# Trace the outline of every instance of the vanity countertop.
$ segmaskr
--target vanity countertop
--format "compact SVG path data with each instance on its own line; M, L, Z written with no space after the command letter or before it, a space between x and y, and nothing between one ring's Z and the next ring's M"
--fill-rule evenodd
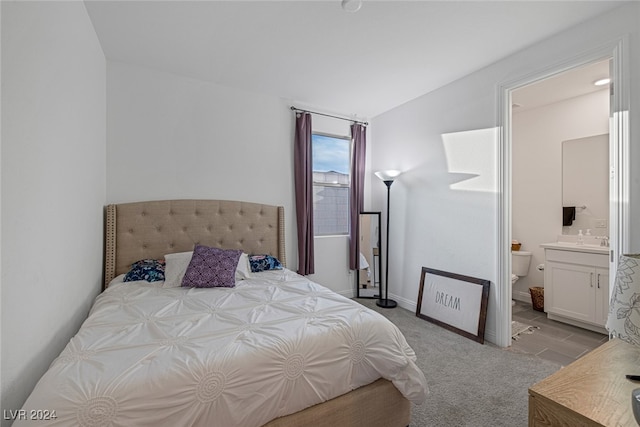
M603 246L586 244L582 245L578 245L574 243L564 242L554 242L548 243L540 244L540 247L547 249L552 249L570 251L590 253L603 254L608 254L610 249L609 247L605 247Z

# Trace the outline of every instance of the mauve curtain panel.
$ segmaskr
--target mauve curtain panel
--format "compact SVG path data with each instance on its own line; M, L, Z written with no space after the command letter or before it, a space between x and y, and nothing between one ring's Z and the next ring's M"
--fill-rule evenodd
M311 141L312 135L312 127L311 114L306 112L297 112L296 117L296 123L294 149L294 171L296 202L296 210L298 245L298 274L307 275L314 273L314 236L313 213L313 190L312 149Z
M359 229L360 227L359 216L363 209L364 205L364 187L365 165L366 143L366 128L363 124L357 123L351 124L351 132L353 141L351 167L350 216L349 245L349 263L351 271L359 269Z

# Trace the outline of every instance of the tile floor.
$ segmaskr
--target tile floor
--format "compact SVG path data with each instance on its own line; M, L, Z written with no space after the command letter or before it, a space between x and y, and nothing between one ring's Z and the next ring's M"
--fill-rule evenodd
M565 366L607 341L608 336L559 322L547 319L545 313L533 310L532 305L518 301L512 309L512 319L525 324L540 327L529 334L525 333L520 334L517 339L512 341L511 351L524 353L535 354L541 358L555 362Z

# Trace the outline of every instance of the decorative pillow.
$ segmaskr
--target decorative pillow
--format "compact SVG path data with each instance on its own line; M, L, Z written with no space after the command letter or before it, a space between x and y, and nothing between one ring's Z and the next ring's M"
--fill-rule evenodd
M272 256L268 255L252 255L248 257L252 273L253 272L258 272L270 270L279 270L283 269L282 265L278 259Z
M165 261L163 260L143 259L145 260L140 260L132 264L130 271L126 274L123 280L124 282L145 280L149 282L162 281L165 279Z
M164 288L175 287L180 287L185 273L188 267L192 257L193 251L188 252L174 253L165 255L166 266L165 273L165 281L163 285Z
M167 288L172 287L179 287L182 285L182 281L193 255L193 251L185 252L169 254L165 255L166 266L165 271L165 281L163 287ZM235 274L235 280L238 281L250 278L251 276L251 272L248 255L243 252L239 259Z
M198 245L194 250L192 258L182 281L182 287L189 287L206 288L211 287L235 287L235 274L242 251L240 250L226 250Z

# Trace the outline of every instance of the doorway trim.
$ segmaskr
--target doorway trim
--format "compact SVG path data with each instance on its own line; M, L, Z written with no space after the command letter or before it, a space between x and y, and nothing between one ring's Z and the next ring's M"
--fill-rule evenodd
M511 346L511 305L512 293L511 280L512 174L512 92L519 88L575 68L606 59L611 59L612 93L610 99L610 177L610 246L610 279L615 277L614 260L622 253L628 252L629 244L629 104L628 40L626 36L611 42L519 78L498 84L497 90L498 146L498 206L497 261L497 294L498 304L496 328L496 344L502 347Z

